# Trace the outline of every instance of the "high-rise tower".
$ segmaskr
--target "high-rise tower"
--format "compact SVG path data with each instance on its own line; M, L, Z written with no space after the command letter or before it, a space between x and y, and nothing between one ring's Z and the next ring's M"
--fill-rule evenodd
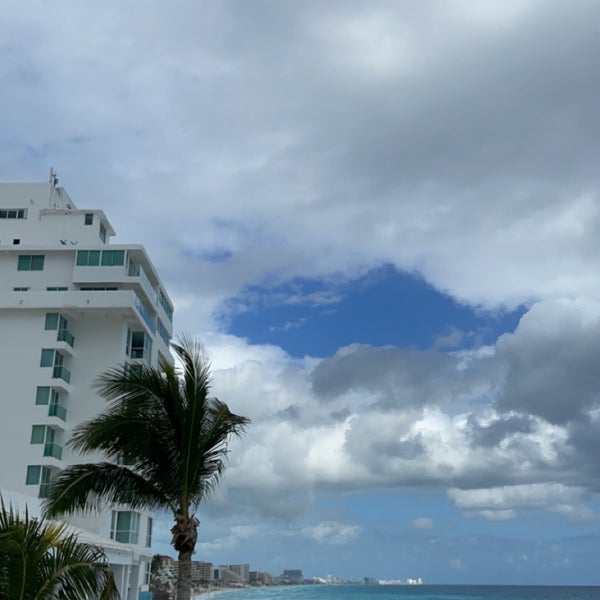
M168 346L172 333L173 306L142 245L109 243L114 231L102 210L78 209L51 172L50 183L0 183L0 382L0 405L3 415L0 419L0 487L4 491L43 499L49 482L64 466L103 457L80 456L65 446L73 427L104 409L105 401L94 393L92 385L97 376L107 368L122 363L156 365L162 360L172 361ZM88 538L105 546L123 598L135 599L147 580L151 555L152 515L117 505L102 513L66 519L73 525L85 531Z

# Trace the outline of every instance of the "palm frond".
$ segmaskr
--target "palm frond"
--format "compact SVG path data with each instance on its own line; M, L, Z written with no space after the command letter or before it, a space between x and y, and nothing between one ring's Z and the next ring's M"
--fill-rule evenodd
M141 475L124 466L104 462L99 463L72 465L60 472L49 487L49 492L42 505L45 516L50 517L102 509L107 503L116 504L127 504L134 508L143 508L152 509L169 507L175 509L174 505L170 498L164 495L160 489Z
M79 542L75 535L66 533L65 525L32 518L26 509L22 517L10 507L6 508L0 497L0 599L5 600L78 600L85 598L97 600L118 600L118 592L104 552L99 548Z

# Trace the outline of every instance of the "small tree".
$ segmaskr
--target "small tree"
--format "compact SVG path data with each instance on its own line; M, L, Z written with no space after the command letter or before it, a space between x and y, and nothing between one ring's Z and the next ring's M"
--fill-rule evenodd
M119 595L104 552L99 548L79 542L76 535L66 533L65 524L46 523L43 519L32 518L26 510L22 517L11 508L7 508L0 498L0 599L5 600L76 600L117 600Z
M198 521L193 513L196 507L214 490L224 470L229 437L242 435L250 420L231 413L226 404L210 396L210 366L201 345L184 336L180 342L171 344L181 368L164 363L158 368L143 367L138 370L128 369L122 366L110 369L100 376L97 383L98 392L109 401L105 412L76 428L68 445L83 453L100 451L113 461L69 466L58 475L51 486L45 505L46 514L52 516L99 508L106 502L129 504L132 508L167 509L174 517L172 544L179 554L177 600L189 600L191 595L191 558L195 549ZM128 465L117 464L124 457Z

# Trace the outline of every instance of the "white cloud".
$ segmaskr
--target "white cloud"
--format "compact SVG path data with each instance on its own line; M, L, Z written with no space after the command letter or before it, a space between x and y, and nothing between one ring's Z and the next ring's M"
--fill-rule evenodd
M575 515L579 518L590 518L593 513L583 503L586 494L584 488L556 483L532 483L526 484L478 489L463 490L452 488L448 490L448 494L458 507L472 514L480 513L484 517L501 520L515 516L515 511L519 509L544 509L561 513L567 516Z
M433 519L426 517L420 517L415 519L412 524L413 528L417 529L430 530L434 529L434 524Z
M342 545L346 544L358 536L360 529L358 526L346 524L334 521L327 521L319 524L313 527L308 527L303 529L303 534L314 539L321 544L338 545Z

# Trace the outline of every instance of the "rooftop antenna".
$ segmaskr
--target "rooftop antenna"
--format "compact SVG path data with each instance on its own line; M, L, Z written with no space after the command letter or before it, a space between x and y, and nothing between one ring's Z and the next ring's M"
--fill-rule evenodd
M59 180L58 179L56 172L53 167L50 167L49 176L49 182L52 187L56 187L56 184L57 186Z
M50 193L49 196L49 207L52 207L54 193L56 189L56 186L58 182L58 178L56 172L53 167L50 167L49 174ZM56 208L56 205L53 207Z

